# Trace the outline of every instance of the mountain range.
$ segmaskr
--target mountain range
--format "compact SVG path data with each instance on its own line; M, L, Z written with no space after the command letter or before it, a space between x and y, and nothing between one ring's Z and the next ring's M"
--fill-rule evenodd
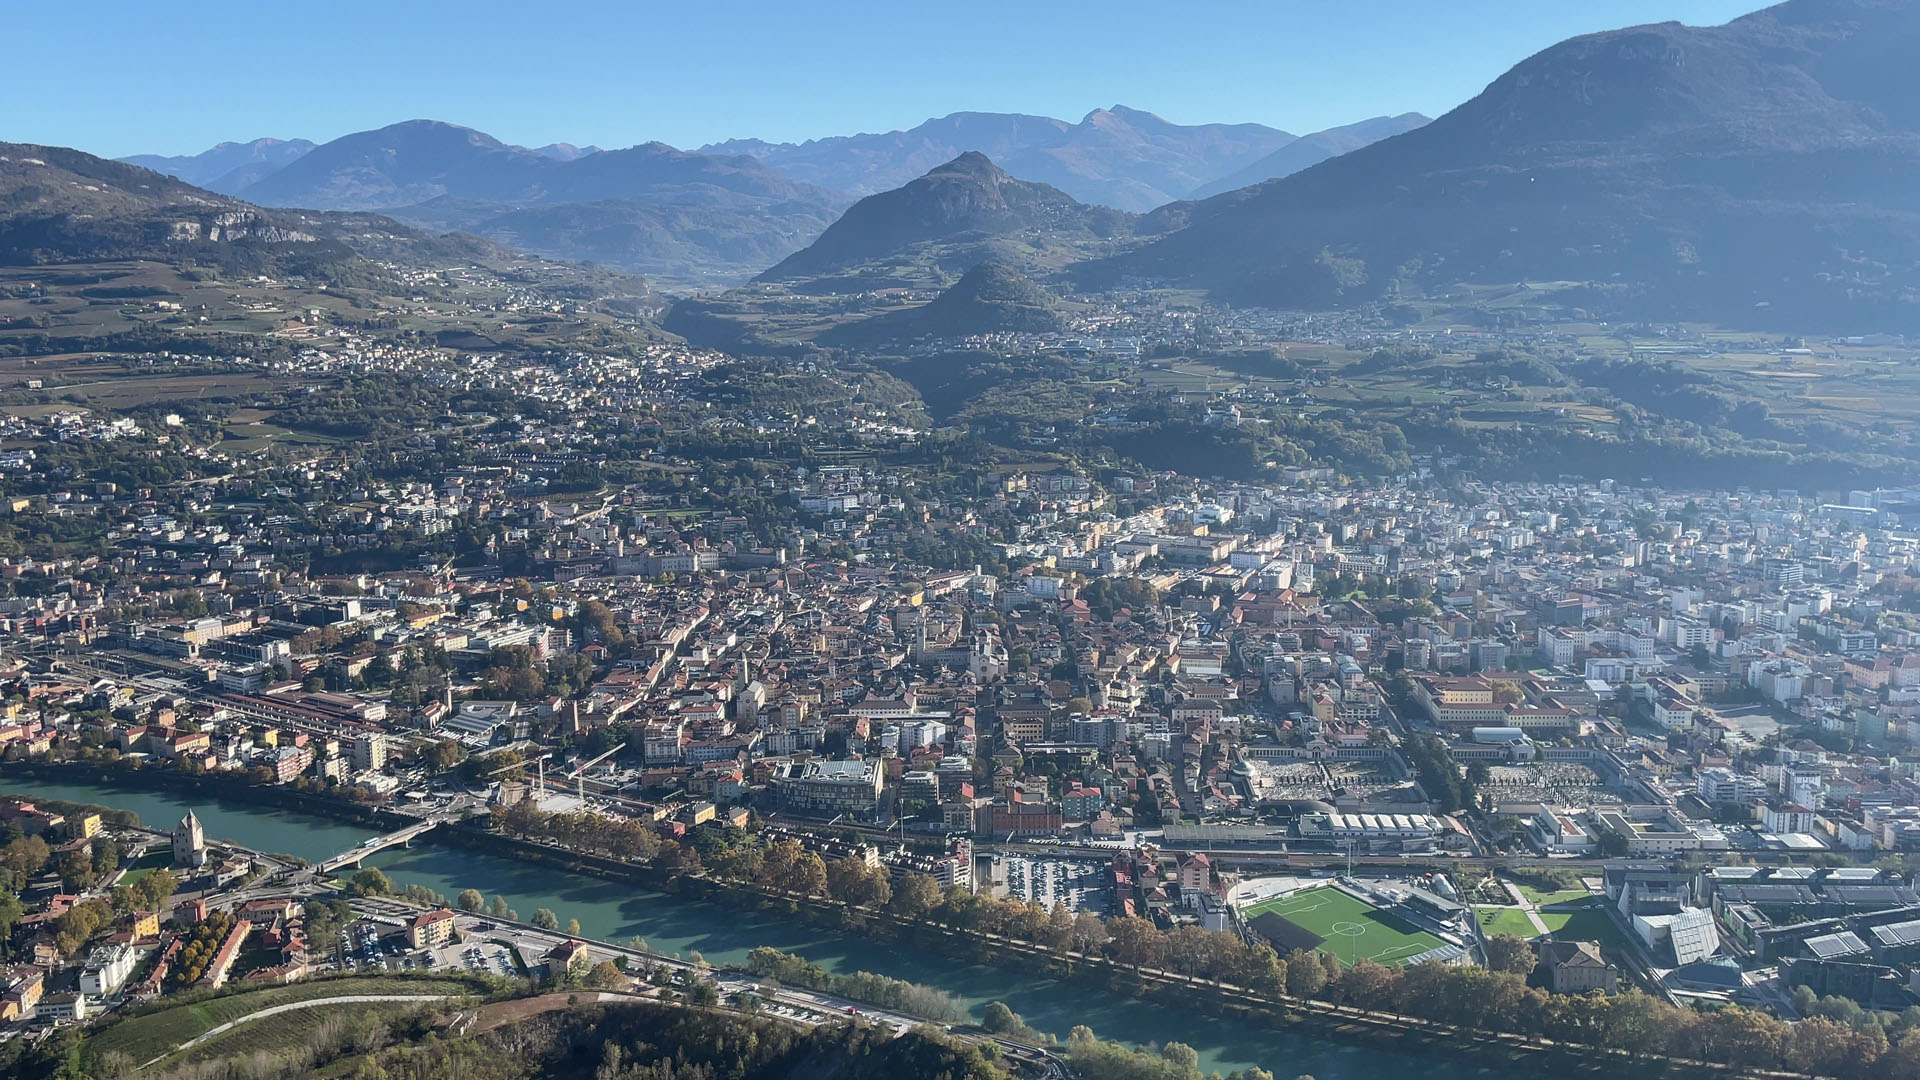
M1906 59L1920 44L1920 0L1792 0L1719 26L1647 25L1572 38L1524 60L1442 118L1386 117L1300 139L1261 125L1180 126L1122 106L1094 111L1077 124L1036 116L959 113L900 132L781 144L737 140L686 153L657 143L615 151L512 148L473 130L419 120L319 146L238 190L252 203L379 209L429 229L464 229L542 254L666 271L684 281L725 284L759 276L769 289L856 291L890 283L941 288L985 260L1041 276L1065 269L1083 289L1141 283L1202 290L1231 303L1308 309L1444 295L1459 284L1520 282L1563 307L1637 318L1690 319L1801 328L1920 327L1920 74ZM233 146L194 168L241 170L291 144ZM1176 193L1191 195L1136 215L1115 206L1147 206Z
M740 282L809 244L858 196L894 189L971 150L992 155L1022 180L1053 184L1081 202L1138 211L1153 208L1230 174L1266 178L1424 120L1414 115L1373 120L1303 138L1256 124L1175 125L1146 112L1117 106L1092 112L1078 123L1018 114L957 113L902 132L829 138L796 145L736 139L687 153L657 142L614 151L556 143L532 149L510 145L473 129L424 119L404 122L315 145L300 139L225 143L201 154L181 157L142 156L124 159L264 206L377 211L425 228L467 231L542 255L611 265L684 285L702 286Z
M305 139L260 138L245 142L223 142L199 154L183 156L137 155L119 160L173 176L196 186L224 194L233 194L306 155L317 145Z
M536 149L507 145L480 131L434 121L418 120L353 134L316 146L268 173L232 188L232 194L261 206L375 211L426 229L470 232L534 254L608 265L691 284L738 281L787 255L818 235L851 200L788 178L747 156L686 153L656 142L614 151L556 143ZM222 162L196 160L171 166L211 172Z
M551 287L573 301L617 297L624 312L642 314L658 306L644 280L546 263L469 235L438 236L374 214L263 208L148 169L60 147L0 142L0 266L110 265L104 277L125 277L135 262L172 281L201 282L260 276L300 280L310 291L358 290L389 297L411 297L421 290L393 268L440 271L450 265L487 266L541 293Z
M1581 282L1572 300L1647 316L1734 319L1806 326L1920 326L1920 71L1904 61L1920 43L1920 4L1912 0L1793 0L1719 26L1649 25L1573 38L1522 61L1474 98L1429 124L1273 181L1154 211L1141 230L1166 234L1139 248L1080 269L1083 284L1137 279L1203 289L1235 302L1302 309L1365 301L1475 281Z
M1303 167L1326 156L1276 160L1269 171L1260 171L1259 163L1289 146L1354 145L1403 130L1424 117L1378 118L1304 138L1257 124L1176 125L1148 112L1117 105L1088 113L1078 124L1035 115L962 112L930 120L905 131L824 138L797 144L744 139L703 146L699 152L746 153L792 177L835 190L865 195L894 188L967 151L983 153L1018 178L1050 184L1083 202L1143 213L1240 172L1258 172L1251 182L1283 174L1280 169Z

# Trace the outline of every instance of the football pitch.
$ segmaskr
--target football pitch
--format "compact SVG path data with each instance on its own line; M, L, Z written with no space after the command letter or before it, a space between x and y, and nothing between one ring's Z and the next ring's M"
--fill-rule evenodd
M1446 945L1444 941L1332 886L1319 886L1243 908L1242 916L1282 954L1296 947L1331 954L1347 964L1364 958L1382 964L1403 963L1410 958Z

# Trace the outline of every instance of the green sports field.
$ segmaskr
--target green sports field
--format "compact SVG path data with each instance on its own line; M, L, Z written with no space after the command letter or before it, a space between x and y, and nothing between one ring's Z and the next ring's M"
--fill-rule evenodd
M1399 963L1445 945L1444 941L1332 886L1320 886L1242 908L1242 916L1283 954L1296 946L1328 953L1347 963L1364 958L1380 963Z

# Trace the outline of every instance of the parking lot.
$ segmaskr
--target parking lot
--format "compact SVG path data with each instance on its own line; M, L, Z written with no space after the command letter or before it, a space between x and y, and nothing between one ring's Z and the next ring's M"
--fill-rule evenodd
M420 965L408 953L403 936L396 936L394 927L370 919L361 919L350 924L339 931L341 966L344 970L410 970Z
M512 955L507 947L496 942L486 941L452 945L433 951L429 957L436 968L463 968L470 972L512 977L518 974Z
M1071 911L1105 912L1109 905L1103 864L1085 861L997 855L993 858L991 871L994 895L1010 897L1048 909L1063 904Z

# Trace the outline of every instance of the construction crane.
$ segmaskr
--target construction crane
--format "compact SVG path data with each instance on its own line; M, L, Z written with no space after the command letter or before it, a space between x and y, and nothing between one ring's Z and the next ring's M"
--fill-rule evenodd
M584 773L593 766L611 757L625 747L617 744L614 747L578 765L568 774L568 778L576 781L576 795L584 801Z
M534 790L536 795L544 793L544 764L552 753L548 752L539 755L529 761L525 760L504 765L483 775L480 779L487 780L501 773L516 769L522 769L530 763L536 766L537 777Z

